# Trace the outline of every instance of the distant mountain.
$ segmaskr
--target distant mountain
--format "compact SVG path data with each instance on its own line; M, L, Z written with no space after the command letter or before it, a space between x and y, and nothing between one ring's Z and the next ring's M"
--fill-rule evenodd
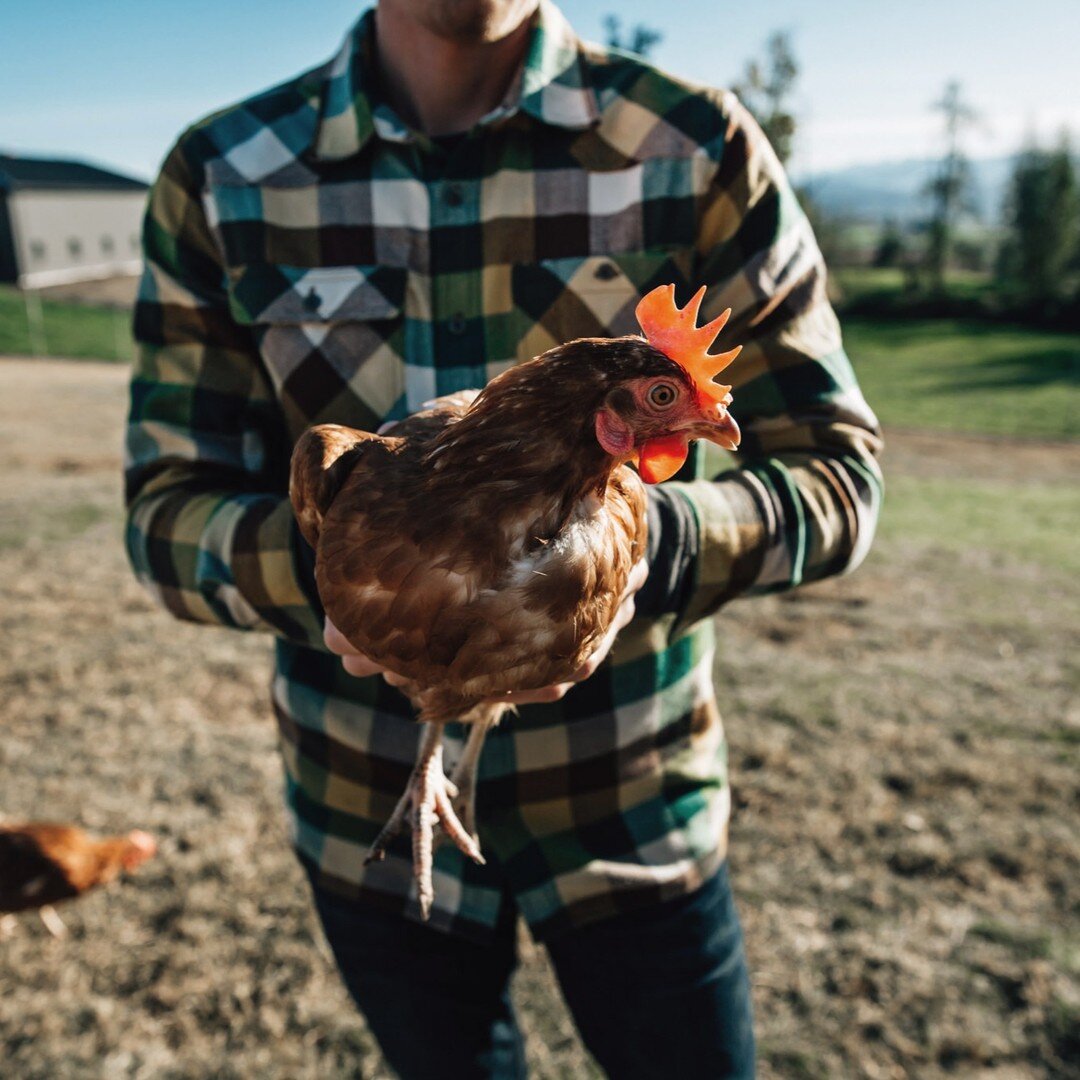
M927 218L931 205L923 192L940 164L932 158L861 165L812 175L801 180L798 186L808 191L822 210L830 216L876 223L891 219L905 225ZM1009 156L971 161L976 216L985 224L996 224L1000 219L1004 197L1015 158Z

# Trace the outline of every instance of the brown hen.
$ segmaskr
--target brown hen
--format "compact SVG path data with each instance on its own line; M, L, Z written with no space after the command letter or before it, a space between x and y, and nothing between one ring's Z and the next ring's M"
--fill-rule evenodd
M727 411L730 395L710 379L737 351L715 358L706 352L727 315L700 329L693 326L704 289L685 310L675 309L672 285L647 295L637 311L648 338L579 339L496 376L485 389L442 400L380 435L325 424L306 431L294 450L290 492L300 529L316 553L316 582L328 617L355 648L397 676L426 726L415 768L405 793L367 858L380 859L392 837L410 822L419 902L425 918L432 902L431 855L436 821L466 855L482 862L474 821L475 770L486 733L509 707L499 697L568 681L603 640L619 608L632 568L644 555L647 538L643 482L667 479L685 459L690 438L704 437L734 450L739 431ZM452 779L442 773L442 726L453 719L474 725Z
M34 822L0 825L0 912L15 912L35 908L42 909L47 927L54 933L62 932L63 925L56 916L47 914L52 904L78 896L92 888L111 882L123 872L131 871L155 854L156 844L149 834L136 829L127 835L95 839L76 826Z

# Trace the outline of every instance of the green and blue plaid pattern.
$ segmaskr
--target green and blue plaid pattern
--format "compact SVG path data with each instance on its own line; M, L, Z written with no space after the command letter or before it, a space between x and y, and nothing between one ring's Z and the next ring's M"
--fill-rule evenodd
M479 814L487 867L468 865L451 845L437 852L433 924L483 939L509 893L539 936L694 888L724 857L729 804L723 733L711 681L712 613L723 602L844 571L861 561L873 534L880 498L877 428L844 355L818 249L774 155L756 125L732 95L681 83L634 58L580 44L556 8L542 0L524 69L502 105L462 138L434 141L407 129L381 100L371 78L372 15L365 15L330 64L198 123L180 138L153 188L145 226L146 267L135 317L140 350L132 381L127 474L129 554L139 577L180 618L277 633L274 691L297 848L328 889L417 915L407 844L367 869L362 856L405 786L419 737L407 702L380 679L354 680L323 647L310 561L285 497L290 449L306 426L330 421L367 429L408 414L433 396L483 384L507 367L571 338L636 333L633 311L642 292L673 280L682 303L699 283L710 286L703 316L735 309L723 342L745 344L730 374L745 447L729 470L706 480L698 453L673 483L693 508L702 537L688 610L627 628L611 661L557 704L524 708L490 735L480 767Z

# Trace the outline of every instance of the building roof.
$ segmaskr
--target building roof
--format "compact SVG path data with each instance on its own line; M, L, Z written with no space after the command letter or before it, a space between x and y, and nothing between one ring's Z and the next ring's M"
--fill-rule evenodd
M14 156L0 153L0 191L31 190L88 190L145 191L148 186L145 182L84 162L60 159Z

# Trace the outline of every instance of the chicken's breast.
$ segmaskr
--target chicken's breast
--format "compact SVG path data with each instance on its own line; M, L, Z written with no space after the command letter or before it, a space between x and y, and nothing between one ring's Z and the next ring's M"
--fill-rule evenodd
M425 720L453 719L494 694L541 687L567 680L587 658L612 621L632 566L644 553L644 492L640 481L630 469L616 469L603 492L591 493L571 508L560 528L547 536L537 535L536 522L545 519L544 496L510 505L497 521L473 522L473 533L431 528L431 521L455 517L442 502L468 503L469 492L422 482L423 437L367 443L322 521L317 550L316 579L328 616L357 649L412 681L407 691Z

